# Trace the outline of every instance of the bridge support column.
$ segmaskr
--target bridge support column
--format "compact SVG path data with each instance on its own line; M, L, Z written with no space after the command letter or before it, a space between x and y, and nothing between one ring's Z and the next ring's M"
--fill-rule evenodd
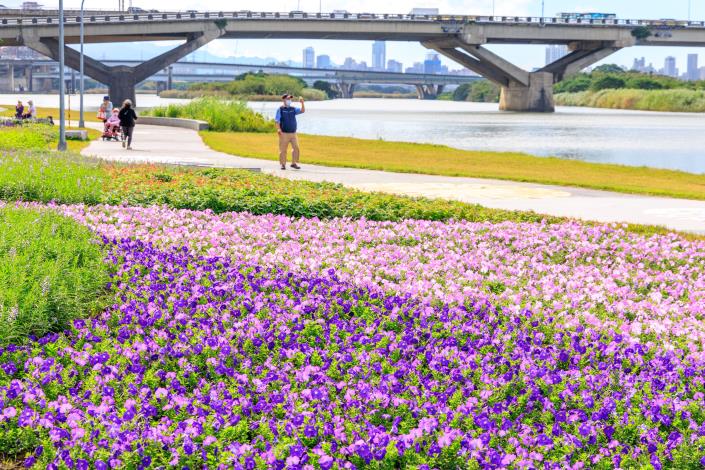
M499 109L503 111L538 112L553 112L555 109L553 97L553 75L546 72L537 72L529 74L528 86L521 83L511 82L506 86L501 86Z
M122 103L126 99L130 99L136 106L135 91L135 86L175 62L213 40L223 35L225 31L214 25L200 33L190 35L185 43L180 45L175 48L134 67L126 66L107 66L94 59L84 55L84 70L86 75L108 86L111 99L115 105ZM59 48L57 40L48 38L37 40L30 38L24 38L25 45L50 58L57 60ZM80 54L75 50L65 46L65 64L77 71L80 67Z
M343 99L352 99L354 94L355 84L353 83L342 82L338 82L336 85L340 94Z
M500 86L501 90L500 101L500 110L522 112L553 112L555 109L553 97L553 85L559 81L606 57L622 47L613 42L608 43L598 42L578 42L569 44L569 49L573 51L561 59L535 72L525 71L495 54L479 44L470 44L458 38L424 42L423 45L457 62Z
M421 84L416 84L417 94L419 99L426 100L432 100L437 98L443 91L445 85Z

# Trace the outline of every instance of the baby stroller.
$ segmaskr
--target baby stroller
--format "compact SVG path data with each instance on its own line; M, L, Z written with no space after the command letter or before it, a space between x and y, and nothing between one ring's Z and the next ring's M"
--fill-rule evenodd
M118 141L121 139L121 130L119 118L118 119L116 110L115 109L112 116L105 122L104 129L102 135L102 140L107 141L113 140Z

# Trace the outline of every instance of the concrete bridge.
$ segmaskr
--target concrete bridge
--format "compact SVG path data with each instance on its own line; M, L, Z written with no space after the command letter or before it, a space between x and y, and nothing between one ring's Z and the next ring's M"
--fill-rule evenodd
M310 84L318 80L329 82L335 87L343 98L352 98L356 86L360 84L402 84L415 86L419 99L434 99L441 94L446 86L474 82L482 77L476 76L441 74L397 73L382 71L310 68L267 65L178 61L164 69L160 70L147 79L164 84L164 89L171 89L174 81L191 82L221 82L233 80L236 76L246 72L264 72L272 74L285 74L299 77ZM20 82L30 91L34 91L33 83L37 80L58 80L60 76L57 62L53 60L22 60L0 59L0 78L5 73L9 78L17 72L24 77ZM104 66L112 67L121 66L134 67L140 65L140 61L130 61L111 60L102 62ZM10 90L15 90L14 80L10 79L6 81Z
M687 22L664 20L583 20L556 18L457 16L447 15L417 16L411 15L277 13L232 12L120 14L89 15L85 21L85 41L95 43L169 40L184 39L184 43L157 57L135 66L108 66L92 58L86 58L86 74L109 87L111 96L118 100L133 98L135 85L213 40L221 38L303 38L357 40L411 41L419 42L498 84L501 88L500 110L550 113L554 110L553 84L625 47L637 45L705 47L705 25L701 22ZM0 38L4 45L25 45L51 58L58 58L57 19L51 16L16 18L1 17L0 22ZM534 72L523 70L487 49L492 44L566 44L571 52L567 56ZM80 19L70 12L65 19L65 37L67 43L78 43ZM67 66L78 69L79 53L66 47L65 55Z

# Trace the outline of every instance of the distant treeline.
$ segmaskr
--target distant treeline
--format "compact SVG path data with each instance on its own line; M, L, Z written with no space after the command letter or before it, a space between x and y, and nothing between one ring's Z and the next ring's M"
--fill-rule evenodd
M192 98L210 96L236 99L248 99L252 98L265 99L269 97L275 99L286 93L296 96L302 96L308 100L323 100L328 98L327 92L308 87L305 81L299 78L287 75L259 73L247 73L237 76L234 81L227 82L205 83L193 83L183 90L173 90L162 92L161 97L175 97Z
M598 91L608 89L667 90L675 89L698 90L705 90L705 81L684 81L671 77L653 74L649 74L633 71L625 71L619 66L612 64L606 64L596 68L590 73L581 73L555 84L554 93L572 93L588 91Z
M684 112L705 112L705 81L684 81L671 77L623 70L618 66L609 64L598 67L590 73L580 74L558 83L554 88L556 105L576 106L653 111Z

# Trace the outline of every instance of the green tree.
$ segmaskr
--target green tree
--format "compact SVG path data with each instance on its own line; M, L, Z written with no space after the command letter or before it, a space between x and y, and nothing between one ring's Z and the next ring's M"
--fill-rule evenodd
M459 86L454 90L452 98L455 101L466 101L472 84L470 83L464 83Z
M578 74L578 75L562 81L556 84L553 90L557 93L572 93L585 91L589 89L591 85L592 81L589 75L583 74Z
M487 103L499 101L500 91L499 87L495 84L487 80L481 80L473 83L466 100L474 102L485 102Z
M338 92L334 89L330 83L322 80L318 80L313 83L313 88L322 91L326 94L329 99L332 99L338 97Z
M593 90L597 91L607 89L620 89L626 87L626 81L622 78L617 76L611 75L607 75L595 78L590 87Z
M624 69L620 66L616 64L605 64L597 67L593 70L593 73L606 73L604 74L624 73Z
M667 88L663 83L656 79L642 76L630 77L626 82L626 88L634 89L655 90Z

